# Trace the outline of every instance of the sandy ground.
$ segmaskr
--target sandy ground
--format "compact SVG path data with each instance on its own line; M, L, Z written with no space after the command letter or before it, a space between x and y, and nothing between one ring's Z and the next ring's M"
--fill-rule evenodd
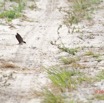
M40 99L36 91L40 91L44 89L44 85L45 87L49 81L45 72L43 68L58 64L59 62L58 58L63 55L66 55L64 54L59 52L55 45L51 45L50 41L58 40L57 39L58 37L57 30L60 25L62 25L62 28L60 28L59 32L62 39L63 43L69 47L86 47L85 51L90 49L94 51L100 52L102 55L103 60L99 64L92 60L87 64L92 67L90 70L86 70L86 73L92 74L95 73L100 70L104 69L104 52L103 54L104 48L104 11L103 9L104 5L104 1L98 8L100 9L95 11L93 15L93 19L91 22L85 21L86 22L81 22L79 25L75 26L76 28L82 30L78 33L73 33L75 34L68 33L68 30L66 26L62 24L63 20L64 13L60 12L59 13L58 7L63 7L61 8L67 7L67 0L44 0L44 4L42 0L37 1L38 10L24 10L24 15L26 15L26 19L16 19L11 22L12 23L6 24L4 20L0 20L1 24L0 25L0 63L1 67L0 72L0 103L12 103L40 103ZM18 31L18 34L19 32L26 42L26 44L22 45L18 45L18 43L16 39L15 40L15 35ZM86 100L83 95L85 94L83 93L81 94L82 91L89 91L88 93L89 95L90 89L88 88L83 88L78 90L79 94L75 92L74 96L79 96L81 100ZM93 68L95 65L96 69ZM82 39L78 38L81 37Z

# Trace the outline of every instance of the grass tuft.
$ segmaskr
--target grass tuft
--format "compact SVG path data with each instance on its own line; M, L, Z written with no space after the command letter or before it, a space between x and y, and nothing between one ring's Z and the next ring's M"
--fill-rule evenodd
M8 10L6 11L5 11L0 14L0 18L5 18L5 17L9 19L7 20L12 20L13 19L21 16L21 14L20 13L15 11L16 10Z
M96 5L100 3L102 1L100 0L73 0L70 2L69 0L69 3L72 3L72 11L71 9L69 13L69 11L65 11L67 14L67 16L65 20L64 19L64 24L68 25L69 23L71 25L79 22L85 19L90 20L91 19L91 15L93 11L93 8L95 8L94 5Z
M94 99L95 98L98 100L104 100L104 93L102 94L98 94L94 95Z
M23 2L22 4L19 0L18 2L18 6L16 6L14 7L13 5L12 9L7 9L9 10L3 9L5 10L0 13L0 18L7 18L8 21L12 21L10 20L17 18L21 16L21 13L25 6Z
M71 71L63 69L59 69L59 70L55 68L51 68L53 69L48 70L48 75L49 79L53 82L52 83L60 88L61 91L62 89L62 91L69 88L74 88L75 86L75 81L72 80L72 76L73 76L77 73L75 71Z
M97 80L102 81L100 80L104 80L104 70L100 71L102 72L98 72L100 73L96 76Z
M66 57L62 57L61 59L64 64L68 64L77 63L75 62L81 60L79 58L71 57L70 58Z
M45 90L43 102L42 100L42 103L64 103L63 97L61 95L57 95L53 93L49 90Z
M78 52L78 48L68 48L64 46L62 47L58 46L59 49L70 54L74 55Z

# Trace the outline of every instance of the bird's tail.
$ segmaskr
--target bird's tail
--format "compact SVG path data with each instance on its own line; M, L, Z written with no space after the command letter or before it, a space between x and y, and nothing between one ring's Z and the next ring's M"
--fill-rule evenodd
M22 42L26 44L26 42L24 41Z

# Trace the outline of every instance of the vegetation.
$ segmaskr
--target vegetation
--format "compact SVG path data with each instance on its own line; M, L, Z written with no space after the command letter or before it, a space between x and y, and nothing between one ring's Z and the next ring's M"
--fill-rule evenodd
M44 96L45 95L42 103L64 103L63 97L59 94L57 95L53 93L53 92L49 90L45 90Z
M91 51L88 51L84 54L87 56L91 56L97 58L101 55L99 54L97 54Z
M6 11L6 7L0 14L0 18L7 18L8 21L12 21L11 20L21 16L21 13L24 8L24 4L19 1L18 4L18 6L14 6L11 8L7 10ZM5 6L5 5L4 4L4 6Z
M17 5L13 5L7 8L6 9L6 4L7 0L3 0L5 1L1 2L0 8L1 8L0 18L5 18L9 21L11 21L11 20L22 16L22 12L25 8L27 3L27 0L9 0L12 2L16 2ZM34 9L36 7L36 3L35 6L33 3L30 7L30 9ZM35 1L34 0L34 2L35 2ZM8 8L9 8L9 9L8 10Z
M75 86L75 81L72 80L72 76L76 75L77 72L73 71L66 70L62 69L61 70L59 69L60 70L53 68L55 69L52 69L48 70L48 76L50 80L51 80L54 85L58 86L61 90L62 92L65 88L66 89L74 88Z
M82 73L77 70L70 70L63 68L65 69L61 68L52 68L47 70L48 76L51 81L53 85L51 89L50 87L50 90L47 90L43 93L45 93L43 101L45 101L42 103L74 103L74 101L70 99L72 98L66 95L63 96L63 94L67 92L67 93L69 92L70 94L70 91L75 90L77 86L78 85L84 82L88 82L88 83L92 82L92 79L91 78L86 76ZM68 102L64 102L68 99L69 99Z
M69 57L71 58L66 57L62 57L61 59L64 64L70 64L75 63L80 60L80 58L74 57Z
M98 94L94 95L94 98L98 100L104 100L104 91L102 94Z
M0 18L7 18L8 20L12 20L13 19L21 16L20 12L16 12L15 10L9 10L5 11L0 14Z
M97 80L102 81L100 80L104 80L104 70L103 70L99 72L97 76L96 75Z
M59 49L70 54L75 55L75 54L78 50L77 49L79 48L68 48L64 46L60 47L62 46L58 46Z
M87 20L91 19L91 12L92 14L94 4L97 4L101 2L101 0L72 0L72 10L68 11L64 11L67 12L67 17L64 22L66 25L72 25L73 23L77 23L83 20L84 19L89 19ZM70 2L70 0L69 0L69 4Z

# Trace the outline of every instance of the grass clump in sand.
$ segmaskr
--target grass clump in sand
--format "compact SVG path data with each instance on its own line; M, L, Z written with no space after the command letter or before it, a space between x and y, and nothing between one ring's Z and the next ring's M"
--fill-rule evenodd
M99 54L97 54L91 51L89 51L85 52L86 57L87 56L91 56L95 58L97 58L101 55Z
M62 91L63 92L67 90L69 91L75 89L78 83L79 84L80 84L85 81L90 82L91 82L91 78L84 75L84 74L77 70L69 70L62 68L53 68L48 70L47 69L48 77L51 81L52 83L52 84L59 88L61 92Z
M19 6L14 6L14 5L8 9L6 7L6 3L7 2L3 3L2 8L4 7L4 11L3 9L0 14L0 18L5 18L9 21L11 21L13 19L20 17L23 9L24 9L25 5L25 3L24 3L20 0L17 2L17 5Z
M65 103L62 96L60 95L62 94L55 94L51 91L46 89L44 93L44 98L42 102L43 103Z
M42 103L75 103L71 96L70 97L70 92L71 92L77 88L77 85L82 84L80 83L87 82L87 83L91 82L91 78L90 78L86 76L82 73L77 70L70 70L63 68L57 68L53 67L55 68L51 68L47 70L48 75L48 79L49 78L51 82L51 86L47 88L44 92L44 96L43 101Z
M98 94L94 95L94 99L95 98L98 100L104 100L104 92L103 90L103 94Z
M97 74L96 79L99 81L104 80L104 70L101 71Z
M61 60L64 64L70 64L75 63L81 59L77 57L62 57Z
M16 10L9 10L5 11L0 14L0 18L7 18L9 22L10 20L11 22L11 20L21 16L21 14L20 13L15 11Z
M67 17L64 22L66 24L70 24L71 25L75 23L77 23L83 20L84 19L89 19L87 20L91 19L91 15L94 9L95 8L96 8L94 5L98 4L102 1L100 0L72 0L70 3L70 0L69 1L69 5L71 2L72 6L72 7L70 11L66 11L67 13Z

